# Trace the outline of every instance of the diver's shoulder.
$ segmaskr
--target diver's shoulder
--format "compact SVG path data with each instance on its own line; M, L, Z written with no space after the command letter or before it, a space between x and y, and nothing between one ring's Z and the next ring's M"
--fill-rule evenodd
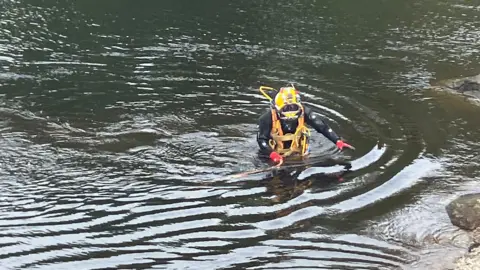
M266 109L259 117L259 119L260 121L265 120L263 121L270 119L271 119L271 109Z
M303 105L304 110L304 114L307 119L310 120L316 120L318 119L323 121L323 119L319 113L314 110L311 106L307 105Z
M305 113L309 114L313 112L314 112L311 106L307 104L302 104L303 108L305 112Z

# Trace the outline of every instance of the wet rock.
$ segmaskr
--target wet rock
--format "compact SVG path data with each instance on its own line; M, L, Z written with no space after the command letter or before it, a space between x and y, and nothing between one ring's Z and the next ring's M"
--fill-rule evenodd
M474 244L475 245L476 245L480 246L480 227L479 227L473 232L472 236Z
M480 194L467 194L459 197L447 205L446 209L452 224L462 229L471 231L477 229L475 228L480 227Z
M477 75L477 76L469 78L462 79L455 81L451 81L450 85L447 84L447 88L448 87L457 91L461 93L469 91L480 91L480 87L479 78L476 78L480 76L480 75Z
M464 256L460 258L455 262L455 266L454 270L476 270L480 269L480 248L476 248Z
M459 93L460 93L467 96L480 99L480 84L479 82L466 79L467 80L462 80L460 85L453 85L451 88Z
M469 247L468 252L470 253L472 252L476 249L480 247L480 243L474 243Z
M461 95L471 100L475 101L480 102L480 74L475 76L458 79L449 80L441 82L438 85L431 87L436 90L441 90Z
M419 259L401 268L403 270L453 270L455 267L455 262L461 257L465 255L465 250L461 248L450 245L433 245L423 249L418 253Z
M474 242L468 249L468 253L467 253L462 257L458 258L455 262L454 270L469 270L480 269L480 227L478 227L472 234Z

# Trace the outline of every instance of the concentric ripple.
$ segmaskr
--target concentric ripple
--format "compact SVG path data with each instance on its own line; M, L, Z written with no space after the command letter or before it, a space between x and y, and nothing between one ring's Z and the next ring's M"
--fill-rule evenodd
M478 59L478 7L444 1L412 4L399 1L386 5L330 2L305 4L298 1L245 1L217 3L132 3L113 1L64 1L56 4L37 1L0 1L0 152L0 268L5 269L339 269L399 269L419 262L430 245L460 245L463 238L453 231L445 216L433 217L457 190L464 191L477 176L477 114L457 112L452 104L439 104L419 91L435 73L441 74L455 63L473 70ZM258 117L268 109L268 102L257 89L261 85L279 87L292 82L301 92L304 103L320 114L339 135L356 147L356 151L340 151L322 135L312 130L312 153L305 160L288 160L283 167L274 169L257 152L256 134Z

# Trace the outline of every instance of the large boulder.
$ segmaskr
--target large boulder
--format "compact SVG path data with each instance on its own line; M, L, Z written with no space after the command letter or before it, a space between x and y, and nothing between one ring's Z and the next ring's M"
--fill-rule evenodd
M477 229L475 228L480 228L480 194L467 194L459 197L447 205L446 209L449 217L453 225L457 226L462 229L471 231Z

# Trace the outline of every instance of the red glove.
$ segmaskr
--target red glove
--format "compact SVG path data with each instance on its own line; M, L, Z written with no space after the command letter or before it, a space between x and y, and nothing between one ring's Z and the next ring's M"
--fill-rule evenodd
M343 150L344 147L354 150L356 149L352 146L346 143L341 140L339 140L336 142L336 146L341 150Z
M281 162L283 159L281 155L276 152L271 152L270 157L270 159L276 163Z

